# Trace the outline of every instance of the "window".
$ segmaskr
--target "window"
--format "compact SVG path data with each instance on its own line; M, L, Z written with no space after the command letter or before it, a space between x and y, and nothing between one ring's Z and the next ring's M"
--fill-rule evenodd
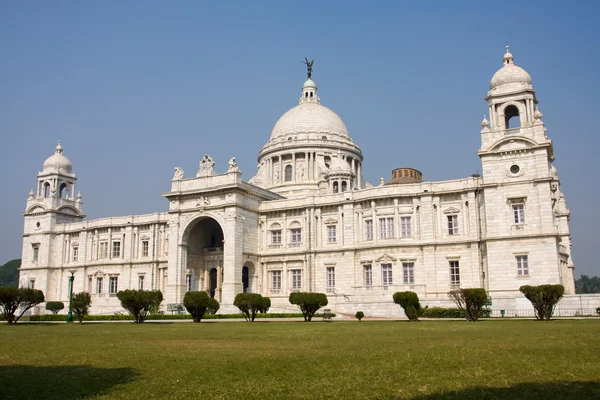
M448 234L451 235L458 235L458 216L456 215L449 215L447 216L448 222Z
M337 229L336 231L337 226L335 225L331 225L327 226L327 242L330 243L335 243L337 240Z
M524 224L525 220L524 219L524 204L513 204L512 206L514 219L514 223L517 224Z
M526 255L519 255L521 256L516 256L517 266L517 270L518 276L529 276L528 263L528 256Z
M92 284L93 280L93 277L92 276L88 276L88 289L89 293L92 293L93 288Z
M280 245L281 243L281 230L274 230L272 231L271 232L271 244L276 245Z
M35 279L29 279L28 284L28 288L31 289L35 289Z
M39 247L36 243L36 245L33 245L33 257L32 261L35 262L39 261L38 260L39 254Z
M335 267L328 267L326 268L327 278L327 289L331 289L335 288Z
M113 295L117 295L116 294L118 290L118 277L109 277L109 294Z
M191 291L192 291L192 276L191 274L187 274L186 277L186 287L188 292Z
M341 191L343 192L347 191L347 181L342 181Z
M383 239L389 239L394 237L394 219L393 217L390 217L386 218L381 218L379 219L380 225L380 238Z
M453 285L460 285L460 278L459 261L455 260L456 261L451 261L449 262L450 266L450 284Z
M149 241L147 240L143 240L142 243L142 255L143 257L147 257L149 254Z
M291 165L287 165L285 168L284 175L285 173L285 182L288 182L292 180L292 167Z
M401 232L402 238L407 238L412 237L412 233L411 218L410 216L404 216L400 218L401 220Z
M300 270L292 270L292 290L300 290L302 287L302 271Z
M412 262L404 262L402 263L403 271L403 283L411 285L414 284L414 263Z
M103 290L103 279L102 277L98 277L97 279L96 286L96 290L97 294L101 294Z
M119 258L121 253L121 243L119 242L113 242L112 245L112 257L115 258Z
M302 242L301 228L293 228L295 229L291 229L291 244L294 245L298 245Z
M382 284L385 288L386 287L393 284L392 273L392 264L383 264L381 265L382 271Z
M364 276L364 285L369 288L372 287L373 282L372 277L372 265L368 264L363 266Z
M99 253L100 251L99 257L100 259L104 259L108 257L108 242L101 242L100 244Z
M72 261L77 262L78 260L79 247L77 246L72 248Z
M143 275L139 275L138 278L138 290L144 290L144 280L145 276Z
M272 282L272 286L271 289L274 290L281 290L282 284L281 278L282 272L283 271L271 271Z
M365 240L368 241L372 241L373 239L373 220L366 220L365 223Z

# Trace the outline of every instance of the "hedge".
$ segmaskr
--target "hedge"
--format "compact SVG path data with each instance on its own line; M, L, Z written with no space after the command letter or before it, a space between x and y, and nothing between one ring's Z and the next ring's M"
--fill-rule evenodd
M133 315L117 314L115 315L87 315L84 319L84 321L108 321L133 320ZM43 321L47 322L56 321L66 321L66 315L64 314L57 315L47 314L42 315L37 315L21 318L25 321ZM172 315L168 314L154 314L147 317L146 321L159 320L191 320L192 316L189 314L176 314ZM304 316L300 313L275 313L271 314L258 314L255 318L260 319L296 318L301 318ZM244 314L217 314L215 315L205 314L203 319L244 319ZM322 318L324 314L316 314L314 318ZM335 313L330 315L335 318Z
M452 308L434 307L428 308L426 307L421 310L421 316L427 318L465 318L465 311L458 308ZM491 309L484 308L480 310L479 317L482 318L489 318L491 315Z

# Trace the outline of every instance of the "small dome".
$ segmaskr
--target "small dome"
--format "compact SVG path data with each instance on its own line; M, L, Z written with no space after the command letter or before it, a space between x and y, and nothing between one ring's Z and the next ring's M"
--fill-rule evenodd
M303 88L312 87L312 88L316 88L316 85L314 81L313 82L311 78L307 79L303 85Z
M72 165L68 158L63 155L63 149L59 141L54 154L47 159L43 164L43 172L57 172L61 173L72 174Z
M514 57L508 50L508 45L506 48L506 52L503 58L504 66L495 73L490 82L490 90L495 90L498 88L503 87L507 89L532 88L532 77L522 68L514 64Z

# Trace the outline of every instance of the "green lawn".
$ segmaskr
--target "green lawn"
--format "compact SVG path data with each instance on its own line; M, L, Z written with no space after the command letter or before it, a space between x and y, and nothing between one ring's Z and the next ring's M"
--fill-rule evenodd
M86 398L119 399L469 399L600 399L600 320L558 320L549 322L525 321L482 321L475 323L452 321L410 323L406 322L346 322L320 323L287 322L149 323L138 325L131 323L73 324L22 324L14 326L0 325L0 399L73 399Z

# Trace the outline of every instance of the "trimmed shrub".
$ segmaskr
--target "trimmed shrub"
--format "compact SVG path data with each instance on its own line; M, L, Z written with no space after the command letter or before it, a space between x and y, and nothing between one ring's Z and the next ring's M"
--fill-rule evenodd
M46 302L46 307L45 305L46 310L51 311L54 315L58 314L59 311L64 309L64 303L59 301L49 301L51 302Z
M133 316L129 314L114 314L110 315L86 315L83 321L117 321L128 320L133 321ZM177 314L173 315L167 314L149 314L146 320L148 321L155 320L193 320L193 315L185 313L187 314ZM32 320L31 317L35 317L32 319L46 322L59 321L65 321L65 315L43 314L38 316L24 316L21 320ZM275 313L273 314L259 314L255 317L259 319L299 318L304 316L300 313ZM244 314L223 314L211 315L205 313L202 319L239 319L244 318ZM315 314L313 318L319 318L323 317L323 314ZM3 316L0 313L0 320L3 320ZM330 315L335 318L335 313Z
M271 301L269 297L263 297L261 304L261 306L259 312L263 314L268 312L270 308L271 304Z
M310 322L318 310L328 304L327 296L323 293L313 292L292 292L289 297L290 303L298 306L303 315L305 322Z
M422 309L422 317L429 318L465 318L465 311L458 308L456 308L431 307L431 308L426 307ZM479 318L489 318L491 315L491 310L487 308L480 309Z
M448 292L448 295L455 303L460 310L464 312L464 316L467 321L476 322L480 315L481 311L489 299L484 288L469 288L467 289L459 289Z
M213 298L209 298L209 302L208 306L206 310L206 314L215 315L218 311L220 309L220 305L218 301L217 300Z
M394 303L399 304L403 309L406 315L410 321L417 322L419 313L421 308L418 296L415 292L407 291L403 292L398 292L394 293L393 297Z
M41 290L26 288L18 288L10 286L2 286L0 289L0 308L5 320L7 321L9 325L16 323L23 316L25 312L37 305L45 301L44 295ZM20 307L22 308L21 312L16 318L15 314Z
M531 302L534 309L537 320L550 320L554 312L555 307L558 302L564 295L564 286L559 284L555 285L521 286L519 290L524 294L527 299Z
M596 312L600 317L600 307L599 307L597 309L596 307Z
M117 297L121 303L121 306L131 314L134 318L135 323L143 323L146 319L151 309L158 309L163 299L162 291L156 290L152 291L140 290L129 290L118 291Z
M82 292L74 294L72 300L70 304L70 307L72 311L76 316L80 324L84 321L85 316L89 314L89 310L91 303L91 295L86 292Z
M264 299L261 294L253 293L240 293L236 295L233 303L244 315L246 321L253 322L255 319L257 314L263 309L263 305L267 305L264 303ZM270 298L269 300L269 308L270 306Z
M356 311L355 318L356 318L360 321L359 322L364 318L364 313L362 311L358 311L357 313Z
M217 300L210 297L207 292L201 291L190 291L185 294L183 304L191 315L194 322L201 322L204 315L209 308L216 313L220 306ZM174 317L172 316L165 316L168 317Z

